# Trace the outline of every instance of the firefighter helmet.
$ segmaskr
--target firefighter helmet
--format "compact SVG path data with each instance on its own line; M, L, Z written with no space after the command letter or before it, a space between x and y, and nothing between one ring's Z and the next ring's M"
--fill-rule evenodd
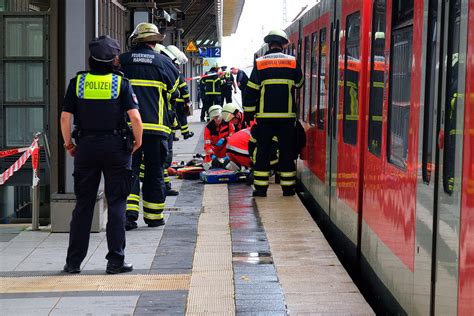
M211 118L213 118L217 116L221 115L222 109L223 108L219 105L214 105L210 107L208 111L210 119Z
M155 52L159 53L168 57L174 62L178 64L179 64L175 55L165 47L165 46L158 43L157 43L154 48Z
M236 104L232 103L228 103L224 105L222 109L222 115L225 122L227 122L231 121L234 117L236 113L236 111L242 112L241 108Z
M179 48L174 45L169 45L166 47L168 51L169 51L174 55L179 63L180 64L184 64L188 62L188 58L186 56Z
M275 30L271 30L264 38L264 42L267 43L276 42L282 44L280 45L285 45L289 43L289 40L287 35L283 30L277 29L273 29Z
M141 23L136 26L136 27L130 37L132 39L132 43L155 42L162 41L165 37L165 35L159 33L158 29L156 25L151 23Z

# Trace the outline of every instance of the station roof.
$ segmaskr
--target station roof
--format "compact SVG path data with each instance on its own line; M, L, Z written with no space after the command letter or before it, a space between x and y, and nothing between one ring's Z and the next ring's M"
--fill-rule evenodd
M228 36L235 32L244 6L245 0L165 0L155 2L158 7L173 15L177 12L184 15L184 19L176 22L177 27L183 29L182 38L188 40L194 40L198 45L206 42L215 45L222 42L222 36Z

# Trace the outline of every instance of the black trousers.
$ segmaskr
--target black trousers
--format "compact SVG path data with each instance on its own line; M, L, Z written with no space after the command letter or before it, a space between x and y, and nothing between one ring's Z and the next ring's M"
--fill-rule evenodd
M223 89L221 93L222 93L221 104L222 107L224 105L222 104L232 103L232 89Z
M90 232L100 179L103 173L105 181L105 194L108 206L108 220L106 228L106 232L108 247L108 253L105 259L114 264L122 264L124 260L125 238L125 210L127 197L130 191L133 174L130 169L131 155L125 148L123 140L118 136L85 136L78 141L74 161L74 189L77 201L72 216L70 227L70 235L66 261L70 265L79 267L87 254Z
M132 159L132 169L137 178L133 180L131 192L127 200L127 221L137 221L139 213L140 187L138 177L142 156L145 167L145 170L142 187L142 193L144 221L149 224L155 221L159 221L163 219L162 213L164 209L166 196L163 171L163 165L166 159L168 152L168 137L159 135L149 134L143 134L141 148L134 152Z
M221 95L206 95L205 100L203 107L203 108L201 111L201 121L204 120L206 114L207 115L208 115L208 111L211 106L216 105L220 105L221 103Z
M256 162L253 170L254 174L254 183L255 189L259 190L266 191L268 187L268 181L270 174L270 166L271 156L274 151L274 143L272 139L275 135L278 139L279 157L280 185L284 191L288 190L290 191L295 189L296 181L296 170L294 161L295 159L296 130L294 122L282 123L274 123L268 120L257 120L257 126L256 133L257 145Z

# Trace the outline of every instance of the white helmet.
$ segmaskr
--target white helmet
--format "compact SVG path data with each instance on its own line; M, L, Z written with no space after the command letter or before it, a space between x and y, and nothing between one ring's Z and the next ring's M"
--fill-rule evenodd
M232 103L228 103L224 105L222 109L222 115L225 122L228 122L234 118L235 114L236 111L243 112L241 108L236 104Z
M178 63L177 60L176 56L163 45L158 43L155 46L154 50L158 53L159 53L166 56L170 58L173 62Z
M186 56L179 48L174 45L169 45L166 47L168 51L170 51L176 58L178 62L179 60L179 64L184 64L188 62L188 58Z
M264 38L264 42L266 43L277 42L281 44L281 45L285 45L289 43L289 40L287 35L283 30L277 29L273 29L275 30L271 30Z
M214 105L210 107L208 111L210 119L211 118L213 118L217 116L221 115L222 109L223 108L219 105Z

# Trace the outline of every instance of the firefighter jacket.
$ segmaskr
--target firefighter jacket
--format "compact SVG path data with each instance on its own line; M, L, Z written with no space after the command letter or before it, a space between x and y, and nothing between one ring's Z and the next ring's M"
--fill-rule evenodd
M222 121L220 125L217 125L215 121L211 120L206 126L204 130L204 148L206 155L204 162L208 162L211 161L211 155L215 155L216 157L221 158L225 157L226 153L226 148L229 137L233 135L234 131L233 124L226 122ZM220 145L219 142L223 138L223 142Z
M217 73L212 75L204 77L201 81L203 83L205 91L205 95L221 95L221 90L222 80L218 75Z
M189 102L190 96L189 90L186 82L182 74L180 74L179 77L179 83L178 85L179 95L180 96L175 99L176 102L187 103Z
M142 118L144 133L161 135L166 137L170 134L172 123L168 112L170 107L170 96L174 94L179 85L179 72L173 64L170 59L156 52L151 48L145 45L141 45L129 52L125 53L120 56L120 63L126 76L129 80L137 96L140 103L140 113Z
M304 79L302 73L301 68L295 57L283 53L278 49L271 49L263 56L255 60L253 69L249 80L247 84L247 90L243 102L246 121L249 121L256 117L258 121L264 122L270 120L274 122L277 120L282 121L295 120L296 116L297 108L295 101L295 88L300 88L303 84Z

